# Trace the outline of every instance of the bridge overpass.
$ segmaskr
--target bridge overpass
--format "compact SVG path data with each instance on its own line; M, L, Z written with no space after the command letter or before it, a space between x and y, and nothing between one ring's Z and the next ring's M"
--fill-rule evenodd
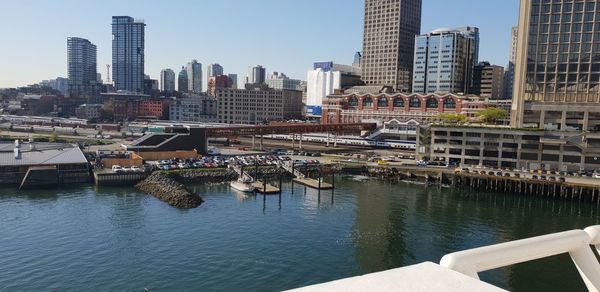
M286 134L329 133L340 135L360 134L364 131L370 132L375 130L378 126L374 123L350 123L346 124L287 124L244 126L190 127L176 127L166 128L164 133L151 133L131 143L133 144L124 147L128 150L140 152L160 152L184 150L195 150L202 154L207 154L208 150L208 138L222 138L238 136L260 136L262 141L263 135Z

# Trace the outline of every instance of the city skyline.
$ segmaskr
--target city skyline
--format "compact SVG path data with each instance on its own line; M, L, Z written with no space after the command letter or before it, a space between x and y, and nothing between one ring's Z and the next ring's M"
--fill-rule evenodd
M242 1L229 1L225 3L189 3L178 1L168 7L156 9L156 5L139 5L138 0L123 4L110 0L101 4L72 2L68 13L58 5L37 1L30 1L32 5L6 4L8 15L0 21L1 27L9 27L18 15L25 13L36 19L36 23L55 23L57 18L61 19L50 31L40 34L38 25L27 25L18 31L3 31L5 38L13 40L13 46L0 47L0 88L23 86L37 83L42 80L67 76L65 41L67 37L80 37L88 39L98 46L98 72L106 80L105 64L111 64L111 17L117 15L128 15L145 20L146 26L146 60L145 73L154 79L159 79L161 70L165 68L179 68L193 58L204 64L219 63L230 73L245 75L248 67L257 64L263 65L269 73L274 71L285 72L290 78L305 79L306 71L312 67L313 62L333 60L337 63L350 64L354 53L361 50L362 45L364 1L360 0L347 1L335 0L324 3L313 0L296 3L283 3L271 0L249 3ZM441 0L424 0L423 5L421 32L425 32L441 27L476 26L481 28L481 60L487 60L494 64L505 66L508 61L511 27L517 24L518 0L475 3L465 0L458 0L449 5ZM244 34L244 23L255 18L256 13L263 13L266 17L255 20L255 25L264 31L259 46L247 47L243 44L256 43L254 34ZM203 15L198 19L182 17L200 8L207 11L222 11L227 7L229 17L225 19L217 15ZM197 39L185 38L191 31L180 27L211 27L217 19L222 23L218 31L202 30ZM207 46L205 39L219 39L215 46ZM450 13L465 15L458 17L442 17ZM24 11L31 5L37 9ZM315 22L310 19L320 19L324 21ZM38 70L29 70L34 65ZM327 25L328 21L337 25ZM467 9L473 13L465 14ZM181 39L187 39L181 45ZM296 31L290 34L285 31ZM183 26L182 21L189 24Z

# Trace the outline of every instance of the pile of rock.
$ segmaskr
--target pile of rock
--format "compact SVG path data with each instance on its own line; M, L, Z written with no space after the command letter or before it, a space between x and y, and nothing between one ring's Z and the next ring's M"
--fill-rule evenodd
M167 174L162 172L155 172L146 179L135 186L138 189L152 195L174 207L187 209L191 208L195 208L201 205L203 201L201 197L198 195L189 191L184 185L178 182Z

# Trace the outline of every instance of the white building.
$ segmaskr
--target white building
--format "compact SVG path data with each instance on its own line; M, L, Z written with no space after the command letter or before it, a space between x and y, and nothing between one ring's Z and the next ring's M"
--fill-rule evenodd
M307 87L306 110L306 114L310 116L320 116L322 108L323 100L329 95L333 94L336 89L341 89L341 71L326 71L318 67L317 69L308 71L307 76Z

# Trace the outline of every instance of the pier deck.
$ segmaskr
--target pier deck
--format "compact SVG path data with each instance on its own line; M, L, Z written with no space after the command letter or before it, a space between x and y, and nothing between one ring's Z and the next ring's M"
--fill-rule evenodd
M333 185L328 183L322 182L322 180L319 186L319 181L315 179L305 178L297 178L293 180L295 181L294 182L304 185L311 188L322 190L329 190L333 189Z
M256 189L256 190L258 193L265 194L276 194L280 193L280 189L276 187L269 184L266 184L266 190L264 185L263 182L257 181L250 184Z

